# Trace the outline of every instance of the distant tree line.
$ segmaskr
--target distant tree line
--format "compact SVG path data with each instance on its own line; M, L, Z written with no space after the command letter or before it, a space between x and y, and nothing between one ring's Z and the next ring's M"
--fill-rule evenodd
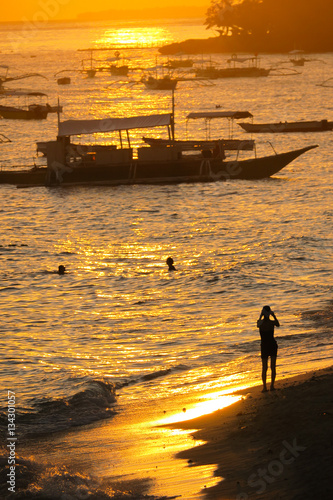
M308 51L333 51L332 21L333 13L333 0L212 0L211 4L207 11L205 24L207 28L216 28L228 48L240 49L257 50L269 52L291 50L296 48Z

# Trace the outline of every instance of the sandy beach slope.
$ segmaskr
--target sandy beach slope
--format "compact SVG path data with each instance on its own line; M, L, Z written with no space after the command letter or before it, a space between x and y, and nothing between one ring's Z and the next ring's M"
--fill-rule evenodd
M222 479L215 487L205 489L207 499L224 500L245 500L249 498L271 500L275 499L292 500L327 500L333 498L333 367L278 381L274 392L261 393L261 386L241 392L247 397L227 408L197 419L172 425L179 428L200 429L193 434L195 439L203 440L207 443L179 453L179 457L187 459L190 466L209 464L219 464L216 473Z

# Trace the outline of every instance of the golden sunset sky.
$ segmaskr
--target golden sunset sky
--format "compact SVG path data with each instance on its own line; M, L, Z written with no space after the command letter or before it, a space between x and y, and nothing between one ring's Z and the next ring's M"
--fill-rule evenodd
M13 0L4 2L1 8L0 22L17 21L33 21L37 22L64 19L74 19L80 14L88 12L98 12L110 10L133 10L157 7L170 7L170 8L183 6L189 8L188 12L189 18L191 15L191 6L201 6L206 10L210 4L210 0L160 0L156 3L151 0L128 0L124 3L107 0L71 0ZM187 9L184 9L185 14Z

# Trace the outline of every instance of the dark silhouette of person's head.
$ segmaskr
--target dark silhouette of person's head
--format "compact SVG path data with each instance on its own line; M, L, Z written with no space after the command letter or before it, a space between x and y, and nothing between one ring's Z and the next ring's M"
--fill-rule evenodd
M61 265L59 265L58 269L58 273L61 275L65 274L66 268L65 270L65 266Z
M267 305L263 307L261 315L262 314L266 320L267 319L268 319L271 313L271 309L270 306Z
M173 264L174 262L172 258L170 257L168 257L166 261L167 264L169 268L169 271L177 270L176 269Z

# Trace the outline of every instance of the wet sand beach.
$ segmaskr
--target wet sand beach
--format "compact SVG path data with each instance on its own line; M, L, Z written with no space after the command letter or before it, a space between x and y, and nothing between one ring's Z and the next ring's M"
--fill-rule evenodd
M187 459L190 466L218 463L216 474L222 478L217 485L205 490L208 499L224 500L252 498L270 500L276 499L297 500L331 499L333 495L332 473L333 467L333 367L311 372L291 378L278 380L274 392L261 393L261 387L255 387L242 392L245 398L227 408L196 419L176 425L182 428L198 428L193 437L207 443L180 453L177 457Z

